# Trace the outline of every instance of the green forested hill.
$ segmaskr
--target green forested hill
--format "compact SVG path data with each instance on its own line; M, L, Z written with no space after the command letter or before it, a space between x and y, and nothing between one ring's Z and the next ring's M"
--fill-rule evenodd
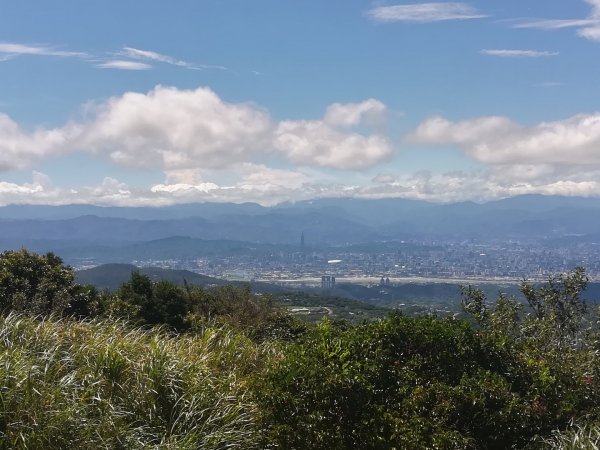
M90 269L81 270L75 272L75 278L78 283L92 285L99 289L106 289L113 291L130 278L132 272L138 272L147 276L154 281L169 281L181 286L185 283L190 285L210 287L231 285L236 286L243 286L249 284L248 282L230 281L212 277L185 270L168 269L156 267L139 267L129 264L123 264L113 263L98 266ZM251 285L255 292L267 293L282 292L286 290L274 284L257 282L252 282Z
M129 264L105 264L89 269L81 270L75 272L75 278L78 283L83 284L89 284L101 289L106 289L113 291L130 278L132 272L137 272L146 275L155 281L164 280L173 282L182 286L185 281L190 284L199 285L220 286L226 283L221 280L185 270L178 270L166 269L155 267L139 267Z

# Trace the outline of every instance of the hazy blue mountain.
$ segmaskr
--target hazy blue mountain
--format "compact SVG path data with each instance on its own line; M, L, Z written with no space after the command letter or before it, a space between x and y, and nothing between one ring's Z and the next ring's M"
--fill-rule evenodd
M417 238L495 239L521 238L550 240L573 236L597 236L600 222L600 198L573 198L529 195L480 204L471 202L437 204L421 201L398 199L369 200L344 198L338 199L325 199L283 204L270 208L248 203L239 205L233 204L203 203L156 208L106 208L82 205L71 205L59 207L39 206L8 206L0 209L0 237L9 248L21 246L33 241L74 241L88 245L124 245L181 236L205 240L223 240L292 245L298 244L300 235L304 233L306 242L313 245L340 245Z
M211 218L226 214L245 214L250 215L264 213L269 209L254 203L244 203L240 204L228 203L193 203L159 207L107 207L91 205L64 205L60 206L38 205L11 205L0 207L0 219L51 219L55 220L66 219L72 219L82 216L90 216L148 220L181 219L193 217Z
M316 211L322 214L334 215L359 222L371 226L379 226L391 223L420 211L438 208L438 204L418 200L398 199L374 199L370 200L366 199L348 198L327 198L307 201L291 203L284 203L276 207L277 210L303 212Z
M268 257L274 254L295 252L300 250L299 244L266 244L229 240L206 240L182 236L175 236L167 238L133 243L128 242L92 243L85 241L53 240L23 240L16 243L9 239L0 239L0 248L4 250L18 250L23 247L38 253L54 252L62 258L68 264L77 266L86 265L86 261L92 261L96 263L123 263L138 260L182 260L206 257L248 256L253 258Z
M260 256L278 251L292 251L297 250L298 246L291 246L271 244L262 244L249 242L229 240L205 240L188 237L175 236L173 237L138 243L119 248L116 252L127 255L129 259L184 259L197 257L218 256L222 257L247 255Z
M535 194L512 197L480 204L483 210L489 209L500 210L512 209L525 210L533 212L537 212L550 211L555 209L568 207L581 209L600 209L600 198L551 196Z
M6 240L70 240L96 242L136 242L160 239L175 236L188 236L201 239L216 240L240 240L269 243L298 243L302 231L311 242L339 244L343 243L381 239L383 237L370 227L342 218L311 212L295 214L282 214L271 212L267 214L251 215L222 215L209 220L197 217L181 219L147 220L85 216L70 219L58 220L8 219L0 220L0 236Z

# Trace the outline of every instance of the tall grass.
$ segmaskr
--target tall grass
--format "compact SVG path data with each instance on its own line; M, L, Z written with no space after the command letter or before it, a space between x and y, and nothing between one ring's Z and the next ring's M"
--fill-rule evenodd
M55 449L134 449L138 448L175 449L202 449L257 448L256 409L246 386L247 377L258 370L273 354L269 344L257 345L242 335L221 326L206 327L201 335L189 336L172 336L161 330L132 329L121 323L64 321L56 319L37 320L11 314L0 318L0 448Z
M547 448L561 450L600 450L600 426L594 425L575 426L566 431L562 432L556 431L551 438L542 440Z

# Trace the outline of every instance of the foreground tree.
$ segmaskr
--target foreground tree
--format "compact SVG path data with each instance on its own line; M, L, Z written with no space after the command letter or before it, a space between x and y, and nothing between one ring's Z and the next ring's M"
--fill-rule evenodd
M262 335L270 333L267 329L276 323L279 316L269 296L253 294L249 285L241 287L225 286L206 289L198 286L191 286L186 283L182 287L170 281L154 282L147 276L138 272L132 272L130 279L119 287L115 294L106 303L106 311L108 315L124 318L140 324L157 325L166 325L175 330L202 329L206 324L215 320L236 327L244 328L251 335L253 330Z
M73 270L68 266L64 265L61 258L52 253L40 255L22 249L18 251L6 251L0 254L0 308L5 312L13 310L33 315L56 313L63 313L68 307L76 292Z
M154 325L164 324L176 329L184 329L184 319L189 310L185 293L182 288L169 281L162 281L155 283L147 276L136 272L132 272L130 280L120 286L116 293L113 308L116 312L115 305L119 305L121 315L147 324Z
M498 348L508 364L514 388L527 394L530 404L529 413L537 419L535 423L539 434L543 435L554 429L564 429L572 423L580 423L585 427L589 422L593 427L600 422L600 361L597 356L600 345L600 336L593 312L589 310L582 296L587 286L588 280L584 268L578 267L572 271L552 277L544 284L536 285L524 279L520 287L524 302L501 295L491 304L486 304L486 298L480 290L470 287L463 289L463 307L478 323L480 335L485 342Z
M588 278L583 267L577 267L571 272L550 277L546 283L538 286L526 280L521 283L520 289L526 304L520 302L515 298L510 298L500 294L492 305L488 304L485 296L482 291L471 286L462 287L462 302L464 310L473 317L483 331L488 334L515 341L525 342L546 348L567 348L579 345L582 341L582 337L590 333L593 324L586 303L581 296L587 286Z

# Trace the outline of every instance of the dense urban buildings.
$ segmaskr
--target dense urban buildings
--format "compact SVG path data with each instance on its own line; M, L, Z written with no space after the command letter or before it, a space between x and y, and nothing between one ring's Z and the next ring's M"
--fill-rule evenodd
M311 284L323 287L332 287L336 281L368 279L370 283L390 284L399 279L412 278L449 279L519 279L525 278L545 280L549 275L570 270L577 266L584 266L592 279L600 278L600 249L598 245L567 245L563 247L546 246L538 242L506 242L498 243L460 242L392 242L358 246L317 248L302 246L294 250L282 246L280 251L247 253L238 255L199 255L195 258L158 260L154 259L130 261L138 265L188 269L196 272L221 278L243 280L257 279L274 282L293 282Z

